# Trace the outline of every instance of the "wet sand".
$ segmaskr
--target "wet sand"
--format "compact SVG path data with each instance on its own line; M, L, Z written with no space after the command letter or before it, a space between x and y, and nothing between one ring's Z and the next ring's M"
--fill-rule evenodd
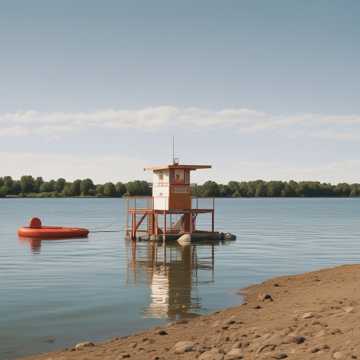
M146 359L150 360L173 359L225 360L248 359L360 359L360 265L348 265L292 276L278 277L242 290L246 302L242 305L192 319L154 328L126 337L112 339L106 342L93 344L85 341L66 350L23 358L29 360L86 360L101 359L108 360L131 359Z

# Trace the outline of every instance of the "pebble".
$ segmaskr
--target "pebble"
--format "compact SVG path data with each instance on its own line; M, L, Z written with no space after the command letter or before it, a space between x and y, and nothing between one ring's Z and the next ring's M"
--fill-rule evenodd
M190 341L178 341L174 346L174 352L177 354L182 354L188 352L193 351L194 347L194 343Z
M82 342L75 345L75 350L81 350L87 347L91 347L95 346L94 343L90 342Z
M304 313L302 317L304 319L310 319L314 317L313 313L309 312L308 313Z
M120 354L117 358L117 360L130 358L130 354L126 353L122 353L124 354Z
M169 334L164 330L163 329L158 331L157 330L157 334L162 336L167 335Z
M225 355L224 360L234 360L243 359L243 353L241 349L237 348L233 348Z
M336 359L340 359L344 358L344 354L341 352L336 352L333 354L333 358Z
M216 348L214 348L201 354L198 359L201 360L222 360L224 359L224 355Z
M344 307L343 310L347 313L353 313L354 311L354 307L348 306L349 307Z
M303 336L294 336L292 339L293 342L297 344L301 344L305 342L306 338Z
M280 353L276 354L272 357L275 359L284 359L288 357L289 356L285 353Z
M263 302L266 301L273 301L273 299L271 295L272 294L266 293L264 294L259 294L258 296L258 300Z
M225 320L223 324L226 325L231 325L236 323L237 322L237 318L235 316L231 316L231 317Z
M320 351L321 351L320 347L316 346L310 349L311 354L312 353L316 353Z

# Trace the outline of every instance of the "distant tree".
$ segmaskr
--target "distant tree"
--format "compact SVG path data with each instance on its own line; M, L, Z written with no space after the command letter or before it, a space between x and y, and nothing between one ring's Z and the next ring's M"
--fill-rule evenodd
M13 181L14 182L11 176L5 176L3 179L4 185L9 189L11 189L13 185Z
M255 186L255 197L266 197L267 195L267 188L264 182L259 180Z
M6 186L4 185L0 187L0 198L7 197L5 196L9 195L9 188Z
M281 192L281 196L284 197L294 197L298 196L297 192L296 191L296 186L290 182L291 183L285 183L283 188Z
M27 194L33 192L34 192L34 186L35 182L33 177L29 175L23 175L20 180L21 192L25 194Z
M205 197L215 197L219 196L220 193L218 184L216 182L212 181L206 181L202 186L202 195Z
M137 195L142 196L151 195L151 188L149 183L145 181L142 181L137 180L129 182L126 184L127 194L132 196Z
M266 182L267 192L267 196L272 197L280 197L284 188L284 183L280 181L271 181L267 183Z
M16 196L21 194L22 193L21 188L20 180L14 180L13 183L10 193L12 194L10 195L16 195Z
M350 197L359 197L360 195L360 185L358 184L352 184L351 187Z
M41 186L44 182L43 178L41 177L37 177L34 181L34 191L35 193L39 193L40 191Z
M116 188L116 195L120 197L121 197L125 194L127 190L125 184L124 184L121 182L117 182L115 186Z
M239 196L234 194L240 194L240 192L239 183L235 181L230 181L227 185L227 186L229 193L230 196Z
M105 182L103 189L104 196L112 197L116 195L116 189L114 184L110 182L106 183Z
M71 187L71 191L73 195L71 196L80 196L81 192L81 186L80 188L81 183L81 180L74 180L76 181L72 182Z
M231 195L229 189L227 185L220 184L218 185L219 191L219 196L222 197L227 197Z
M59 193L62 193L66 184L66 180L64 178L60 178L56 180L55 187L55 191Z
M81 195L86 196L90 195L91 191L91 190L95 189L95 187L91 179L83 179L85 180L81 180L80 185L80 191Z
M191 192L192 196L197 197L201 197L202 195L202 186L200 185L195 184L191 184Z
M96 185L96 195L99 196L104 196L104 186L102 185Z
M53 191L53 187L51 183L52 182L43 182L40 187L40 192L43 193L49 193Z
M66 183L64 186L63 190L62 191L62 195L67 197L71 197L74 196L73 189L73 187L71 183Z

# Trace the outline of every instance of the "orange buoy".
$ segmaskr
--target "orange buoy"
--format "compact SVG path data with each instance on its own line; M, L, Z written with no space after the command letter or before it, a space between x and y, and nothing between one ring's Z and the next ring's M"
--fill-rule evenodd
M32 218L28 227L22 227L18 229L18 236L35 239L57 239L76 238L87 237L90 230L83 228L64 227L50 226L42 226L41 220L38 218Z

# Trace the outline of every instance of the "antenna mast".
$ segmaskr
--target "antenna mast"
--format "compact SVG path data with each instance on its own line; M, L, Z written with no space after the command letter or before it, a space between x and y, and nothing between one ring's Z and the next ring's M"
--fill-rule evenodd
M175 163L175 138L173 134L172 141L172 159L174 165Z

